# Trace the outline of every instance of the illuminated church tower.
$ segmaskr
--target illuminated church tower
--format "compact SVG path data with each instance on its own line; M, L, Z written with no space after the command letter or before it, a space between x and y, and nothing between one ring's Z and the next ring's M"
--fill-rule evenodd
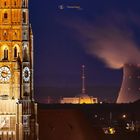
M38 135L37 112L37 105L34 101L33 84L33 36L31 27L29 23L29 19L28 0L0 0L0 140L38 140Z

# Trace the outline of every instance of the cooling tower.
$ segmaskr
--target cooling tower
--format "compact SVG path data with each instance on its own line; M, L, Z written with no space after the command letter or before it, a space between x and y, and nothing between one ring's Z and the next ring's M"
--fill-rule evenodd
M117 103L128 103L133 102L139 99L140 99L140 64L136 65L132 64L125 64L123 70L123 79L121 88L119 94L117 101Z

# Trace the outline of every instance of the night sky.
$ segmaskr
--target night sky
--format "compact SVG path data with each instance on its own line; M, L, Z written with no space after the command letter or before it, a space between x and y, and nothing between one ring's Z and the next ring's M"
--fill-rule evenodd
M81 86L81 65L84 64L86 65L86 83L87 87L95 87L95 86L102 87L120 87L122 78L122 64L127 62L137 62L139 59L139 50L140 43L139 39L140 33L140 0L31 0L30 3L30 21L32 25L34 35L35 75L35 87L47 87L71 89L76 88L78 93ZM63 10L59 8L60 5L79 5L81 9L71 8L67 8L65 6ZM53 94L58 96L65 95L72 95L76 93L63 93L57 92ZM45 93L35 93L42 97L47 96L52 93L48 91ZM97 96L98 93L95 93L93 89L92 94L89 88L88 91L89 95ZM109 96L113 96L114 93L108 95L105 91L103 97ZM136 55L137 59L132 60ZM117 90L114 92L118 92Z

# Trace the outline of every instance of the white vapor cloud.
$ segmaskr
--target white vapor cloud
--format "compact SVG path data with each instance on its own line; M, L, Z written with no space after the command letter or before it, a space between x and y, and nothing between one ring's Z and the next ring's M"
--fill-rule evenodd
M108 17L102 18L93 23L84 23L83 21L70 24L71 28L72 28L78 32L78 35L81 43L89 54L93 55L97 57L106 63L107 66L111 68L117 69L121 68L124 64L128 63L132 63L135 64L140 63L140 51L134 38L134 34L133 30L129 25L130 22L134 24L138 24L134 18L125 18L127 17L120 15L122 14L120 14L113 16L113 15Z

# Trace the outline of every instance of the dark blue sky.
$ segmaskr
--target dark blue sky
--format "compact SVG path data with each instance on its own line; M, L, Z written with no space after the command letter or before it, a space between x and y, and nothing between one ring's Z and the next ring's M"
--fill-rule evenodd
M137 44L139 44L140 28L139 29L140 7L139 9L140 1L138 0L77 0L31 0L30 3L30 20L32 24L34 36L35 62L35 85L38 86L68 87L76 87L81 85L80 81L81 69L81 65L86 64L87 84L90 86L102 85L109 86L120 86L122 78L122 70L116 70L108 68L104 62L93 55L88 53L83 46L87 42L81 43L80 36L77 32L72 26L78 26L79 21L87 22L91 24L102 24L102 29L104 25L113 21L113 23L117 22L122 29L125 26L129 26L129 29L133 30L134 35L133 38ZM67 9L61 10L57 7L62 4L70 5L71 4L77 4L77 3L81 6L82 10L72 9ZM127 17L127 20L125 20L125 23L120 21L124 18L122 17ZM116 17L118 16L122 15L121 18ZM85 30L87 28L84 26Z

